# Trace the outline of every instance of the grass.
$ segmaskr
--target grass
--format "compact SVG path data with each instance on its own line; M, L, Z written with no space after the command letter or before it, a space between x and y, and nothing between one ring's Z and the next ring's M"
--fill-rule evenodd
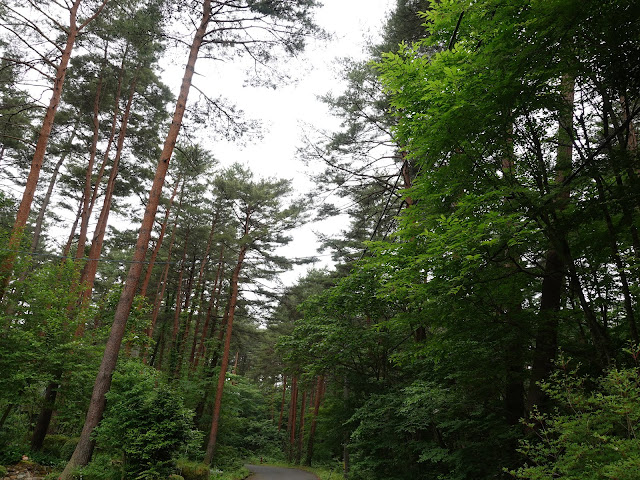
M238 469L231 471L219 471L215 472L210 475L210 480L242 480L248 477L250 473L244 466Z

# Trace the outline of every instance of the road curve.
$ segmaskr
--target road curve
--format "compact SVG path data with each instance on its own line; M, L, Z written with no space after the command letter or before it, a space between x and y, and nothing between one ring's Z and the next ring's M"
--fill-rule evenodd
M246 465L249 471L253 473L247 480L318 480L317 476L311 473L297 469L289 468L275 467L260 465Z

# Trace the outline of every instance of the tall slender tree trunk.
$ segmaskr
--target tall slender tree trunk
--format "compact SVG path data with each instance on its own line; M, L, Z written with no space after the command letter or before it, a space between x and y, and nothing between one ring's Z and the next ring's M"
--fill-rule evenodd
M55 402L59 386L59 382L55 381L49 383L46 389L41 410L37 418L35 427L32 435L31 446L31 451L37 451L41 450L47 433L54 410ZM59 372L55 375L57 380L63 375Z
M603 182L601 177L596 176L595 179L600 200L600 204L609 234L608 238L612 256L618 270L618 274L620 278L625 310L631 340L635 345L640 344L640 340L634 314L633 302L626 270L619 251L617 241L617 234L607 204Z
M176 181L176 182L167 206L164 219L161 225L161 228L158 239L152 252L147 269L140 291L140 295L144 297L148 288L148 285L150 281L153 268L163 242L164 237L170 214L171 208L180 184L180 177Z
M215 298L214 292L212 292L208 301L205 316L205 321L201 331L200 326L201 321L199 317L194 333L191 350L189 358L190 369L191 373L197 366L198 360L196 355L199 344L205 342L207 333L211 319ZM213 290L215 291L217 284L217 278L213 285ZM201 313L197 316L200 317Z
M350 468L350 459L349 442L350 436L349 431L345 428L343 439L343 476L346 480L349 478ZM345 378L343 389L343 398L345 402L348 400L349 394L349 387L348 382Z
M194 330L191 352L189 358L189 366L193 365L194 356L202 317L202 306L204 299L204 274L206 266L208 262L210 252L213 238L216 229L217 219L217 214L213 220L207 242L206 248L201 262L195 290L198 301L197 307L198 309L198 314L196 317L196 323ZM195 310L196 305L194 301L194 305L190 311L189 322L190 323ZM187 342L187 337L184 340L185 349ZM209 304L209 311L211 308L211 301ZM215 289L216 286L215 281L213 288Z
M95 160L97 153L97 146L99 138L99 117L103 80L103 73L107 60L107 52L108 44L105 44L103 62L103 66L101 70L94 101L93 112L93 134L88 163L85 174L85 183L80 227L80 231L76 253L76 259L81 259L84 255L84 249L86 241L89 220L93 204L92 200L96 198L92 194L92 179ZM119 73L114 104L114 112L110 136L105 153L105 160L101 168L101 173L103 172L112 142L114 138L117 121L119 114L119 104L124 71L124 62L127 55L127 49L124 54ZM97 193L100 184L101 176L99 176L96 182L94 193Z
M206 340L213 311L214 302L216 302L216 292L218 288L218 283L221 279L222 265L222 258L224 250L224 246L222 246L215 279L214 280L209 302L208 302L204 325L203 324L201 332L195 331L190 357L190 363L194 369L197 365L196 348L199 352L199 346L202 345L203 347ZM203 296L201 302L205 299Z
M233 375L237 375L237 370L239 359L239 350L237 350L236 353L235 357L234 362L232 373Z
M101 254L113 197L120 160L122 156L128 123L135 94L137 79L140 66L133 78L126 107L122 119L116 149L116 153L104 197L103 205L94 234L88 260L84 267L80 282L84 288L82 297L86 303L89 300L93 289L99 259Z
M13 403L9 403L5 408L1 417L0 418L0 430L2 429L10 413L16 405Z
M211 308L208 308L207 315L203 329L197 354L194 360L194 369L198 367L200 360L204 357L208 338L212 338L215 331L215 327L217 323L219 307L221 298L221 292L223 284L224 270L224 263L223 259L225 248L222 244L219 257L219 261L216 276L216 283L214 283L214 291L212 294L212 299L214 307L212 312ZM211 322L211 332L209 332L209 323Z
M504 342L505 374L504 404L506 421L510 426L518 428L521 420L525 414L525 389L524 385L525 373L525 363L524 354L526 346L518 317L522 310L522 296L517 294L504 300L504 304L499 307L500 313L505 319L502 323L506 326ZM515 157L513 137L513 122L507 126L505 152L502 159L502 170L504 183L509 193L518 185L515 176ZM508 279L518 274L518 264L520 260L520 253L515 247L505 246L504 269ZM514 435L513 441L509 441L508 454L511 455L515 453L517 448L517 439ZM503 203L506 212L511 212L509 201L505 196ZM512 116L510 110L508 115Z
M81 197L74 222L70 230L69 236L62 253L63 259L67 259L69 256L71 248L77 227L80 219L82 207L83 200Z
M148 338L153 338L154 329L155 329L162 299L164 298L168 277L171 257L177 229L177 219L182 208L183 194L184 190L182 188L176 218L173 225L168 250L167 257L155 298L151 324L147 332Z
M278 424L278 432L280 432L282 427L283 417L284 413L284 409L286 402L286 397L287 379L286 375L283 375L283 380L282 395L280 411L279 419Z
M199 425L203 415L208 399L211 395L207 388L196 408L196 412L194 420L195 425ZM220 352L216 352L205 364L208 368L205 374L206 378L212 378L215 372L214 368L217 364L217 360ZM222 333L226 329L229 312L230 302L227 302L220 326L220 330ZM220 339L218 343L222 343Z
M295 440L296 426L297 410L298 388L298 378L294 375L292 380L290 404L289 425L288 431L289 433L288 456L288 460L291 464L294 458Z
M320 404L322 399L324 387L324 376L320 375L317 380L313 416L308 439L305 463L306 466L311 466L312 462L314 442L317 424L317 419L319 412Z
M183 118L194 71L194 67L211 17L211 0L204 0L203 5L203 14L192 44L173 118L164 145L150 192L131 264L120 299L116 308L114 319L103 357L94 386L88 411L79 441L71 458L58 480L68 480L76 467L86 465L91 458L94 443L91 437L92 433L102 417L105 406L105 395L110 389L112 374L114 372L126 325L141 274L143 262L145 258L166 174Z
M11 275L17 252L30 211L37 187L39 176L45 156L47 146L61 98L68 65L78 33L101 12L107 0L104 0L97 10L81 25L77 26L77 14L82 0L75 0L69 8L69 26L67 30L67 37L65 46L60 50L61 54L60 60L55 72L52 95L43 120L39 134L22 198L17 212L8 247L10 253L0 266L0 301L4 297Z
M541 404L545 397L539 382L547 379L553 368L553 362L557 353L558 343L559 312L561 308L562 292L565 276L566 263L564 254L561 250L563 243L561 237L565 234L550 226L551 246L545 256L544 275L542 285L539 319L527 398L527 412L531 412L533 406ZM562 77L562 87L565 101L559 116L558 139L556 166L556 184L562 189L557 196L556 211L560 212L565 209L569 198L569 192L567 188L562 186L572 167L573 139L572 131L574 100L574 80L566 75Z
M204 461L205 464L210 465L214 456L217 438L221 405L226 375L226 371L228 366L233 323L238 296L238 287L239 277L248 247L245 243L240 250L237 263L231 278L231 295L229 303L225 340L221 365L217 386L209 438ZM249 224L249 212L245 220L245 234L248 234Z
M57 179L60 168L66 160L76 136L79 121L76 121L73 130L67 143L67 149L60 157L60 158L54 167L44 199L38 213L34 228L33 237L31 247L31 252L33 253L37 250L39 243L46 210L49 204Z
M307 398L307 393L305 389L302 396L299 427L298 440L296 451L296 457L295 462L298 466L301 462L301 459L303 447L304 434L305 416L305 410Z
M188 311L187 317L185 320L182 334L178 336L176 347L176 355L177 361L174 373L175 378L179 377L181 370L187 343L191 332L191 325L193 320L194 308L196 308L197 304L195 300L191 301L193 286L193 281L195 274L195 252L192 258L189 279L187 283L187 289L185 293L185 299L184 310Z
M182 310L182 304L181 300L182 296L182 287L184 271L186 260L186 253L188 245L189 235L189 228L187 228L178 276L174 312L174 318L171 342L171 346L169 368L171 375L173 375L177 366L178 361L180 318Z

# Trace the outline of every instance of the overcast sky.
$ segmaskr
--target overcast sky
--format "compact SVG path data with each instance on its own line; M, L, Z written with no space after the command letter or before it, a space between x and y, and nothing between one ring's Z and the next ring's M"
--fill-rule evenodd
M301 145L302 123L318 128L329 128L337 123L317 97L331 91L339 93L342 89L335 60L342 57L366 59L366 44L378 36L393 0L322 0L324 6L317 11L316 18L319 25L333 35L333 40L312 42L298 59L289 62L300 78L296 83L275 89L246 87L239 85L237 72L228 64L226 69L216 65L215 78L209 79L201 78L195 82L215 81L220 94L229 98L245 112L247 117L259 119L265 128L264 139L242 146L236 143L217 140L208 147L223 164L238 162L247 166L259 176L267 177L292 178L302 192L310 186L306 179L305 165L296 155L296 148ZM316 256L317 243L313 231L330 229L334 232L345 226L334 220L320 224L308 225L294 235L294 242L286 248L286 254L301 257ZM308 267L301 267L282 276L284 284L292 284ZM316 266L328 265L330 258L325 254Z

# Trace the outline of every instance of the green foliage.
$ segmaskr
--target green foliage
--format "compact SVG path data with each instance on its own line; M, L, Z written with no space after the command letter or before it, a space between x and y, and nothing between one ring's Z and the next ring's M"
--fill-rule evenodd
M279 447L279 438L277 428L269 418L266 401L258 387L243 377L231 375L232 381L226 384L223 396L223 409L221 413L219 436L219 443L214 461L218 467L235 466L242 465L242 459L253 454L269 454Z
M73 476L74 480L120 480L123 478L122 469L122 462L113 460L109 455L97 454L87 466L79 469Z
M129 361L120 366L114 377L112 388L107 397L107 408L104 418L96 430L96 439L100 448L117 455L122 459L122 472L128 478L153 478L167 474L172 470L178 457L187 454L202 438L191 429L192 413L184 407L182 397L173 390L159 372L136 361Z
M510 473L517 478L536 480L548 479L579 480L613 479L622 480L632 480L636 478L640 461L640 439L636 438L640 426L640 376L637 368L612 369L598 381L595 390L587 389L588 380L580 376L565 363L562 370L556 373L544 386L545 390L559 405L557 413L536 412L527 424L536 434L538 438L522 440L520 450L528 459L527 465Z
M6 467L2 465L0 465L0 477L2 477L6 476L8 472Z
M242 466L236 466L238 467L226 469L225 471L214 469L210 477L210 480L241 480L245 479L249 477L250 473L246 467Z
M179 459L177 462L177 468L184 480L208 480L209 476L209 468L206 464L189 461L185 459Z
M66 461L70 458L79 439L76 438L58 434L52 434L46 436L43 443L42 453L50 455L61 460ZM31 456L33 459L33 452Z
M19 462L24 454L24 447L13 442L9 443L8 445L5 444L0 452L0 465L9 465L14 464Z

